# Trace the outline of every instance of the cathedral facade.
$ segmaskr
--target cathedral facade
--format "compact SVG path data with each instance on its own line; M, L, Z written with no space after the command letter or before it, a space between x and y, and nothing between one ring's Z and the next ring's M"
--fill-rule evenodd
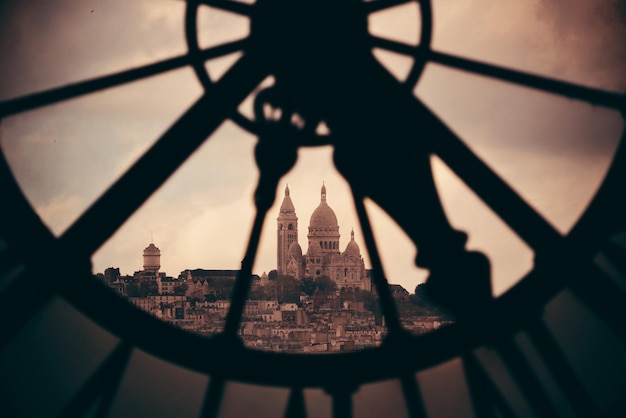
M277 270L279 274L292 276L300 279L306 277L317 278L325 276L330 278L336 282L338 288L350 291L363 290L371 291L371 282L367 274L359 246L354 239L354 231L351 232L351 240L341 253L339 227L336 215L326 201L326 187L322 184L320 205L312 212L308 229L308 245L307 254L303 253L298 241L298 220L288 185L285 190L285 195L279 211L277 222Z

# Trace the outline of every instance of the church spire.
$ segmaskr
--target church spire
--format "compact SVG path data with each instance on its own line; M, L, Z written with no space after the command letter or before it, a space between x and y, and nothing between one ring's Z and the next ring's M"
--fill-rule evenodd
M322 203L326 203L326 189L324 183L324 181L321 190L321 201Z
M279 214L293 213L295 216L295 208L292 201L290 197L290 191L288 185L286 185L284 193L284 198L279 211Z

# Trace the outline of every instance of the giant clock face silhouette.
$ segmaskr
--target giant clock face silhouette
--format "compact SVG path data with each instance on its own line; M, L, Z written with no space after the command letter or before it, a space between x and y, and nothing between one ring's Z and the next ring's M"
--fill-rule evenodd
M181 4L185 53L140 66L113 71L106 75L69 83L50 73L56 86L10 95L0 103L3 126L14 117L104 91L129 87L132 82L183 68L194 72L203 94L162 133L157 141L61 234L54 235L41 220L21 188L9 155L3 153L0 191L3 206L0 241L0 310L2 321L2 406L9 416L327 416L584 416L623 415L625 317L624 266L624 187L626 164L622 140L617 146L602 183L575 224L565 234L556 229L462 140L463 132L457 134L413 92L424 82L426 65L438 65L624 114L625 95L437 51L432 45L435 23L430 0L320 1L257 0L253 3L223 0L189 1ZM178 329L136 308L91 277L91 257L226 119L258 137L253 154L260 174L254 194L256 212L241 264L223 331L210 339ZM301 148L332 145L334 164L349 184L373 268L373 281L389 333L380 347L362 351L318 356L263 352L244 347L238 334L264 220L273 203L280 179L293 168ZM490 259L481 252L466 249L466 234L452 227L441 202L430 162L435 154L535 252L534 268L503 294L493 297ZM418 337L403 330L387 281L364 200L371 199L393 218L417 248L417 264L431 272L426 282L430 296L457 316L455 323ZM371 34L371 16L409 3L419 8L419 42L412 45ZM249 19L248 37L204 48L198 13L204 7ZM398 79L376 60L373 48L398 54L412 62ZM206 62L239 51L240 58L218 78L206 70ZM253 112L246 114L239 106L247 98L253 101ZM407 190L420 199L420 205L406 205ZM270 76L274 81L270 87L257 87ZM7 14L20 7L10 4Z

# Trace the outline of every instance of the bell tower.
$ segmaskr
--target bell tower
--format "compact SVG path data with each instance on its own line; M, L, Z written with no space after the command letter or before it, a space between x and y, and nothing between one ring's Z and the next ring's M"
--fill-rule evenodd
M288 184L285 189L285 195L279 211L279 215L277 219L277 269L278 273L283 275L287 274L287 269L288 251L292 243L298 242L298 219L295 212L295 208L291 199Z

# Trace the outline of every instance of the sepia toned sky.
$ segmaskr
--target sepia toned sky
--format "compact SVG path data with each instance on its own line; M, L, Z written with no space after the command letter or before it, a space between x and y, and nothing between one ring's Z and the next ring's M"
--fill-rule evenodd
M584 210L608 168L623 128L622 118L614 111L429 63L414 93L559 231L565 234ZM35 210L55 234L59 235L203 93L191 68L182 69L6 118L2 122L0 144L17 179ZM11 98L185 54L184 2L175 0L43 0L21 1L0 1L0 99ZM142 267L142 250L152 239L162 252L162 270L175 277L186 268L237 269L241 263L253 217L252 195L258 175L252 152L257 139L228 120L92 257L95 273L112 266L129 275ZM539 0L520 2L490 0L433 0L435 50L611 91L626 91L626 4L619 0ZM298 164L278 186L276 205L268 215L254 272L260 274L276 268L275 221L287 182L299 218L300 244L306 252L306 235L310 215L319 202L322 181L327 185L328 201L339 219L342 249L347 245L352 227L368 267L369 261L348 188L331 163L331 147L300 149ZM443 204L453 226L470 233L468 248L484 250L493 262L494 293L502 293L532 267L533 252L434 156L435 176ZM416 249L392 220L372 203L367 204L389 282L401 284L411 292L428 274L414 267ZM245 18L203 7L199 17L201 47L207 47L246 36L249 23ZM375 14L370 21L371 33L414 44L420 23L416 3ZM395 76L406 74L410 61L394 53L373 52ZM235 54L206 64L212 77L218 78L240 55ZM419 196L399 196L410 205L420 205ZM244 113L250 112L248 101L241 106Z

